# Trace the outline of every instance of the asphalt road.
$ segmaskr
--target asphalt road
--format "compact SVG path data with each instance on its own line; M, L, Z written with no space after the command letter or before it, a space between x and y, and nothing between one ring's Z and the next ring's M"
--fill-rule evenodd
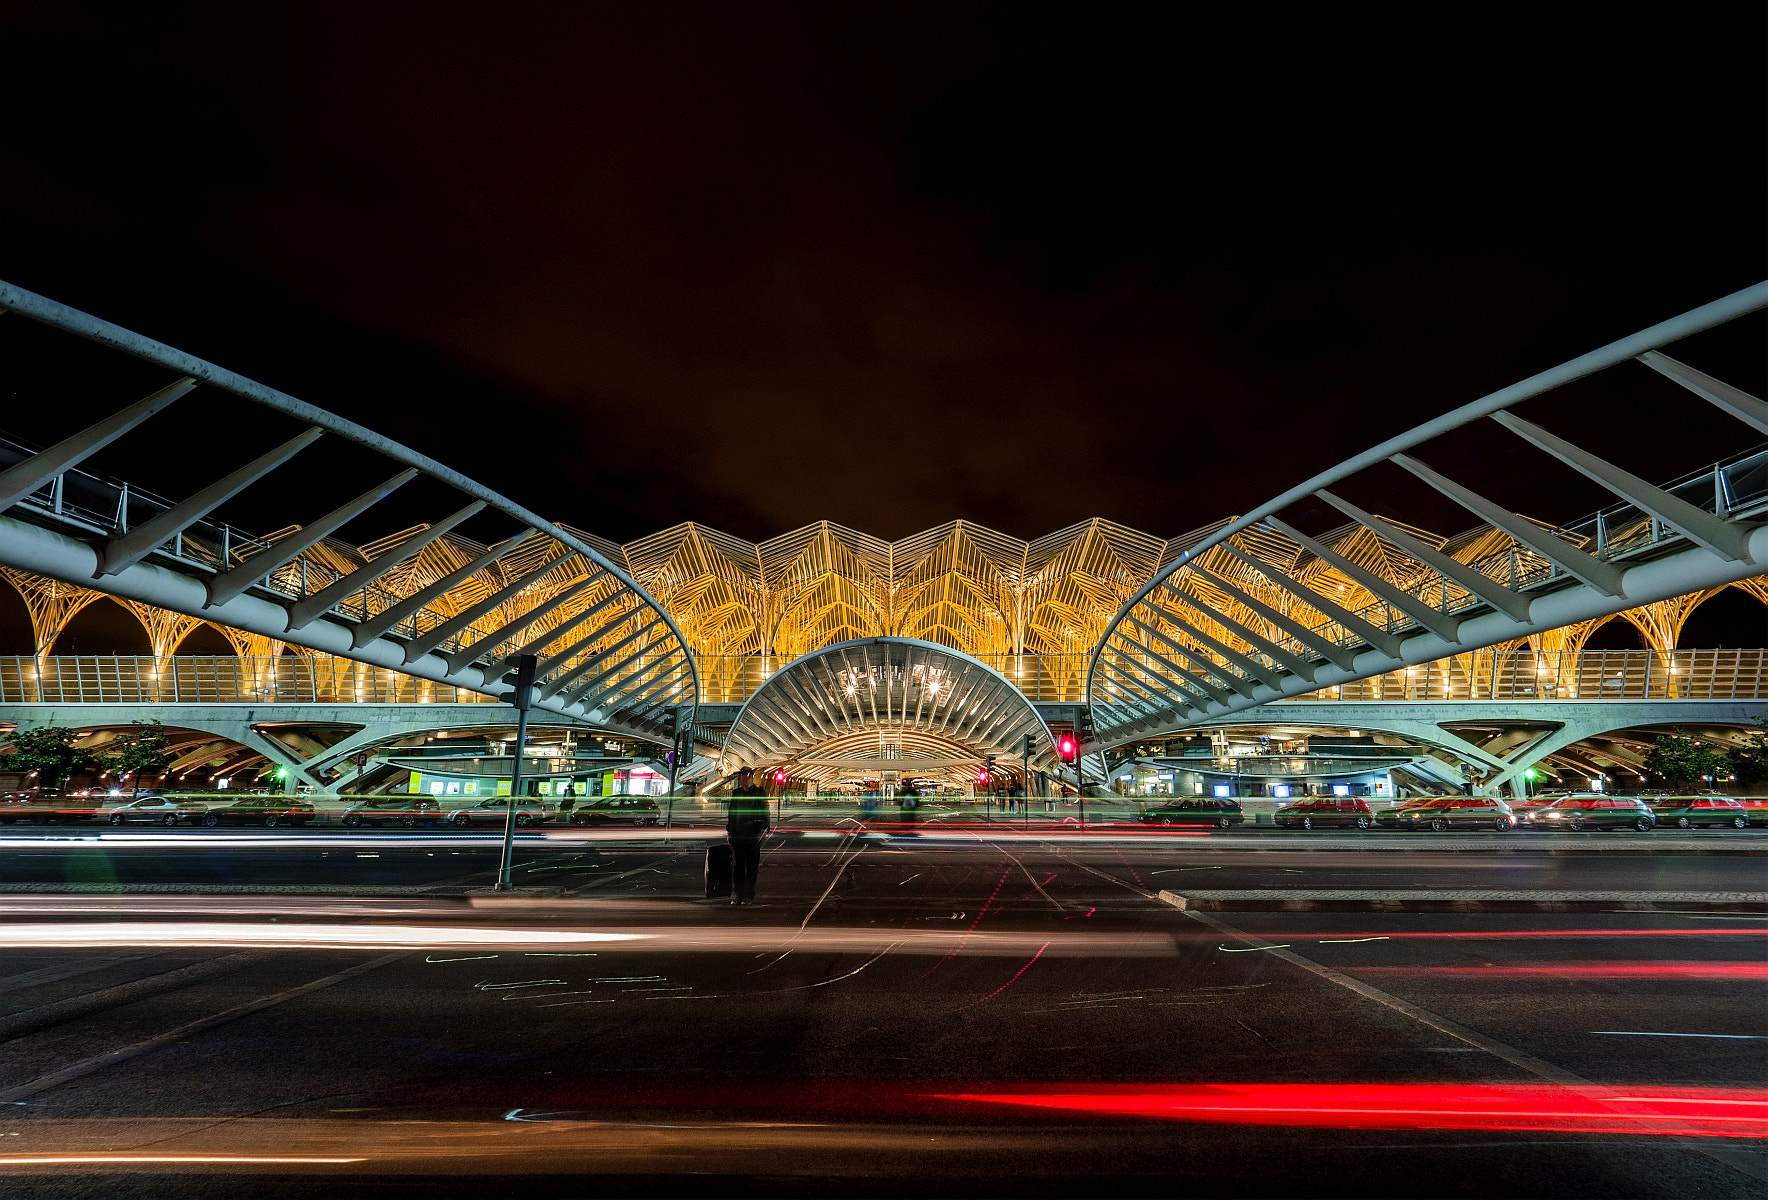
M1180 884L1215 887L1599 888L1753 890L1768 888L1768 831L1722 831L1689 833L1482 834L1450 835L1323 831L1291 834L1273 831L1137 836L937 833L871 841L894 854L921 849L953 862L983 846L1018 855L1056 853L1079 846L1149 893ZM500 843L496 835L442 832L231 830L112 831L93 829L10 831L0 838L0 890L29 886L289 887L306 889L469 888L493 883ZM514 857L518 884L576 891L600 889L618 856L680 848L682 857L669 856L669 871L697 873L700 847L723 836L717 829L678 830L671 843L646 830L561 831L519 836ZM776 838L772 857L781 865L814 860L845 840L831 831ZM666 893L685 896L693 886L675 878ZM664 889L659 879L622 885Z
M17 1195L901 1194L1760 1196L1768 1179L1768 919L1733 909L1555 914L1182 912L1155 898L1165 888L1567 888L1726 893L1764 891L1768 859L1727 838L1725 854L1445 850L1342 844L871 841L799 838L767 852L759 905L737 909L699 899L701 846L559 838L525 844L517 898L474 895L495 859L489 842L353 838L253 841L201 836L98 844L6 838L0 854L0 1186Z

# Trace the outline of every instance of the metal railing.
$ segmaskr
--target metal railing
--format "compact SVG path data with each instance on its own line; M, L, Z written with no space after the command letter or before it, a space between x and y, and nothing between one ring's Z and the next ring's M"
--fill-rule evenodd
M244 658L228 656L110 656L0 657L0 704L56 703L61 704L337 703L405 704L498 703L493 697L385 669L327 656L287 655L274 658Z
M491 697L385 669L321 655L285 655L277 658L116 656L0 657L0 704L307 703L497 703ZM1515 649L1478 651L1302 695L1282 703L1322 701L1420 701L1612 699L1768 699L1768 649L1682 649L1665 654L1646 650L1536 651ZM1015 683L1032 702L1076 703L1086 655L978 655ZM708 703L740 703L789 660L783 656L710 656L699 659Z
M1284 703L1322 701L1636 700L1768 699L1768 649L1682 649L1664 653L1648 650L1534 651L1523 649L1477 651L1305 694Z
M973 656L1013 682L1027 699L1034 702L1073 703L1081 700L1084 675L1091 654L1029 654L982 654ZM703 704L741 704L769 678L795 660L794 656L732 655L696 655L700 673Z

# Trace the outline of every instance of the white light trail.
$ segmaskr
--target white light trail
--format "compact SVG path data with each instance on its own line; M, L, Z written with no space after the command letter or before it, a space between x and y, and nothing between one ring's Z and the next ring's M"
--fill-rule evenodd
M322 830L269 834L196 830L158 832L102 831L95 830L37 835L9 833L0 837L0 849L41 849L45 846L111 848L198 846L208 849L220 846L248 849L274 848L373 849L389 847L419 847L427 849L483 849L501 844L502 831L477 833L462 832L345 834ZM596 829L569 828L517 834L518 846L574 845L588 843L685 843L696 846L727 837L723 827L680 827L672 829L642 828Z
M426 949L491 946L582 945L628 942L647 938L649 934L533 929L410 926L367 924L266 924L242 922L114 922L101 924L0 924L0 948L116 948L161 947L171 948Z
M0 950L53 949L222 948L310 950L336 950L581 949L593 946L600 953L635 951L654 953L773 953L789 948L795 953L949 955L992 957L1024 956L1041 949L1046 956L1095 958L1170 957L1177 953L1173 940L1166 935L1129 932L1048 933L911 931L896 929L848 928L631 926L615 929L526 928L418 925L168 921L117 921L102 923L0 923Z

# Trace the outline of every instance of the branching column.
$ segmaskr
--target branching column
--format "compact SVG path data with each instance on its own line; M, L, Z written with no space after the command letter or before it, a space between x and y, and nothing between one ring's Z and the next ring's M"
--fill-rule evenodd
M0 567L0 573L21 595L31 616L36 658L46 657L57 639L78 612L102 597L101 593L7 567Z

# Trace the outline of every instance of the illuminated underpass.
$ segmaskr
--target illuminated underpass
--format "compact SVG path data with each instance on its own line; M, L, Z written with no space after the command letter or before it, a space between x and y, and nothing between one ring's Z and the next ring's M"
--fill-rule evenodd
M974 782L977 766L995 757L1001 770L1053 771L1057 764L1049 726L1013 682L980 660L940 645L900 638L878 637L840 643L803 656L767 680L743 706L732 725L722 756L725 767L782 768L807 786L894 785L907 778Z

